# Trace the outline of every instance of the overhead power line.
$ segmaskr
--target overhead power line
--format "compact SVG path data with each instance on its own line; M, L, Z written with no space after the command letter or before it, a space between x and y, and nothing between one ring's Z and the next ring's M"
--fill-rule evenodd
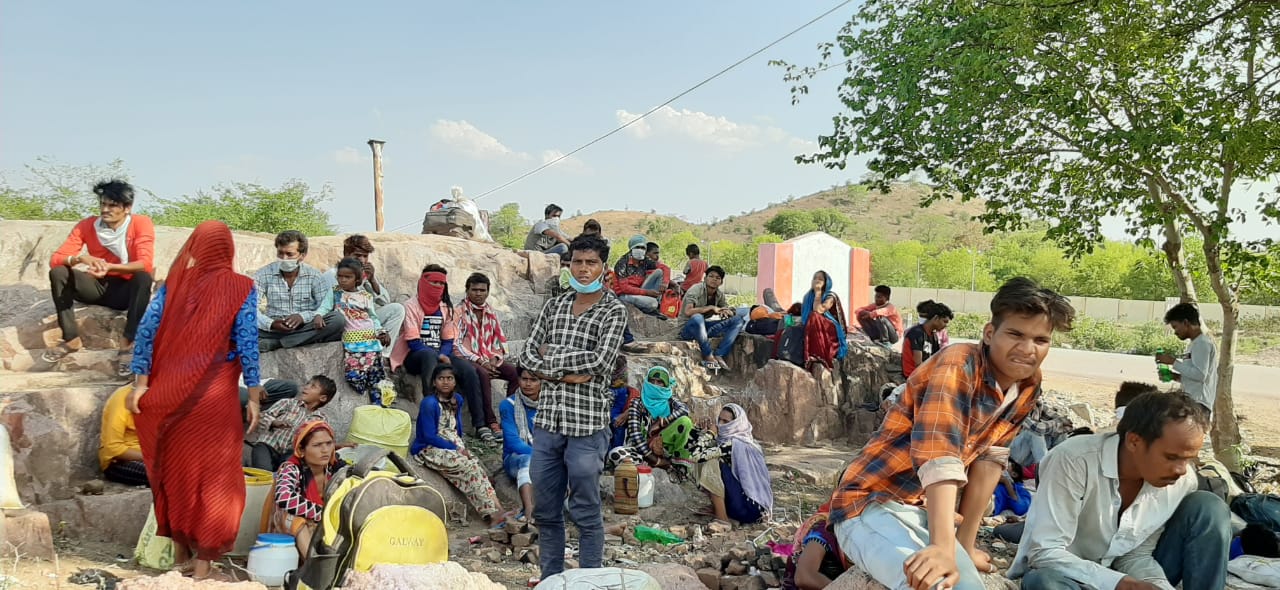
M634 118L572 150L537 167L523 173L495 187L481 193L471 198L474 202L502 190L520 181L544 170L639 122L649 116L719 77L833 13L854 1L844 0L835 6L744 57ZM389 231L397 231L417 222L411 222Z

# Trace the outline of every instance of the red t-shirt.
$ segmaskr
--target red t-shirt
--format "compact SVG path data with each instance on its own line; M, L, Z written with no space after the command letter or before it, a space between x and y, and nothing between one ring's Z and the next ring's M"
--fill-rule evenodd
M701 283L704 279L706 271L709 266L707 261L700 259L691 259L688 263L686 276L680 287L686 291L694 285Z

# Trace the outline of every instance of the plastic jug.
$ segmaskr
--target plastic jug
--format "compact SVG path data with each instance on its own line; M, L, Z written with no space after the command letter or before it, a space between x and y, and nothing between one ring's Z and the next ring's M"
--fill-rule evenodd
M294 536L282 534L261 534L249 552L247 568L254 580L267 586L282 586L286 574L298 568L299 554L295 546Z
M651 507L654 503L655 483L652 471L652 467L642 464L636 468L638 475L638 485L637 504L638 508L646 508Z
M614 475L614 512L618 514L636 514L638 510L639 478L637 466L628 461L624 461L615 468Z

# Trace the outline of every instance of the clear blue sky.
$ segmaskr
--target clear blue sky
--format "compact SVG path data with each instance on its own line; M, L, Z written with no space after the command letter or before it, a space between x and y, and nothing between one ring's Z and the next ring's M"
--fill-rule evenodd
M12 173L41 155L69 164L103 163L122 157L136 184L164 197L178 197L229 180L277 185L290 177L335 188L330 210L343 230L371 230L373 222L368 138L386 139L385 181L388 227L419 220L426 207L458 184L475 196L643 112L839 3L835 0L609 3L599 2L413 3L179 2L53 2L12 0L0 9L0 168ZM830 132L841 70L829 71L797 107L769 58L814 62L817 43L829 40L856 9L853 3L634 127L560 164L480 201L488 209L513 200L532 218L551 200L572 212L624 208L677 213L695 221L722 217L860 177L861 165L842 172L794 164L793 156L811 149L818 134Z
M249 181L273 186L293 177L335 189L329 208L342 231L374 228L368 138L386 139L385 181L388 227L416 228L426 207L458 185L474 197L619 125L838 4L838 0L679 2L386 2L368 5L326 2L117 2L11 0L0 4L0 171L20 177L22 165L45 155L67 164L102 164L121 157L137 185L165 198L180 197L225 181ZM831 130L831 117L841 110L835 91L843 70L825 71L795 107L779 69L767 66L769 58L814 63L817 43L830 40L856 10L856 1L629 129L541 173L481 200L482 208L517 201L526 217L538 217L546 202L557 202L570 213L603 209L658 210L698 221L720 218L859 178L866 169L857 161L844 171L794 164L793 156L813 150L816 137ZM1238 188L1236 203L1249 208L1266 184ZM1246 237L1263 237L1274 230L1256 222L1242 229ZM1107 221L1107 235L1123 238L1123 223Z

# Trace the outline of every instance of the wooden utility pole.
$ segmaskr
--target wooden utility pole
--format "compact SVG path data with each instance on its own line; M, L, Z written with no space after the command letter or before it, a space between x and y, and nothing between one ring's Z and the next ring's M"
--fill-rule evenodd
M386 143L382 140L370 139L368 143L372 150L373 168L374 178L373 178L375 209L375 230L381 233L384 229L383 204L384 206L383 185L382 146Z

